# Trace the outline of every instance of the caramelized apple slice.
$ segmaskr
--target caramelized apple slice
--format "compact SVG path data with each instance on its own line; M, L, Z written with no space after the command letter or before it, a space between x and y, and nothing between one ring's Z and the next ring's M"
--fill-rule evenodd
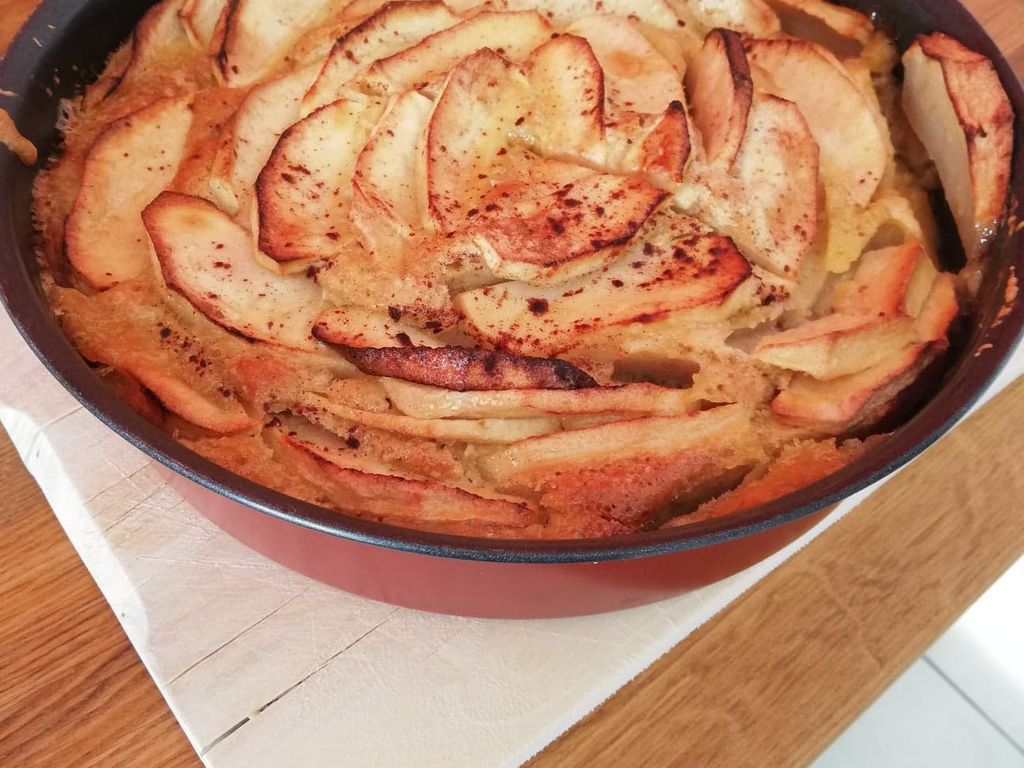
M979 256L1000 225L1005 210L1013 142L1013 112L992 63L948 36L936 33L918 37L903 56L904 71L903 106L911 125L935 163L966 254L972 259Z
M667 0L649 0L643 3L637 3L632 0L544 0L539 3L534 0L496 0L497 6L510 10L530 10L537 9L555 24L561 26L569 25L583 17L599 14L608 14L613 16L634 18L641 23L665 30L677 30L679 19Z
M604 73L605 92L610 116L623 110L649 114L661 114L671 102L683 102L684 97L681 79L672 64L663 57L627 18L604 15L595 15L578 19L568 27L567 33L587 39Z
M689 95L693 120L702 138L705 157L708 162L732 166L746 132L753 91L750 71L740 36L731 30L717 29L707 35L700 51L692 60L687 70L686 85Z
M824 0L766 0L779 17L783 31L793 37L809 40L825 47L841 57L851 57L859 54L874 32L874 26L868 17L852 9Z
M420 88L448 72L459 62L484 48L500 50L505 57L519 61L526 59L533 50L551 38L554 30L541 15L532 10L520 12L482 12L453 26L430 35L417 44L373 63L361 79L367 88L378 93L400 93L411 88Z
M354 98L340 100L321 108L288 129L281 137L256 182L255 228L260 252L286 268L301 269L311 261L329 259L337 255L343 247L342 236L348 230L352 175L360 152L385 107L380 101Z
M303 98L301 110L303 116L344 96L344 88L360 73L376 61L396 54L418 43L426 37L459 23L459 17L450 12L447 6L439 0L424 0L420 2L390 2L383 5L379 10L336 41L315 80Z
M242 87L261 80L280 66L291 45L310 27L337 6L337 0L228 0L224 38L216 59L218 75L227 86Z
M409 91L396 98L387 110L359 155L354 171L353 184L352 222L363 236L364 245L375 251L382 251L393 237L408 239L418 231L424 216L421 183L420 157L422 150L421 139L433 106L429 100L415 91Z
M231 215L245 215L257 177L269 158L282 133L299 119L299 101L315 74L315 67L304 67L258 85L248 93L224 128L221 143L215 155L210 173L210 189L216 204Z
M755 85L759 88L793 102L799 107L819 147L822 177L835 199L829 202L835 205L846 203L863 206L871 200L888 165L887 145L865 97L831 54L819 46L804 40L747 40L746 47Z
M586 373L565 360L533 357L462 347L444 347L356 348L336 344L330 340L336 337L315 326L314 332L321 340L333 345L339 352L362 372L369 375L388 377L458 391L525 389L578 389L597 386L595 381Z
M496 277L538 283L563 282L601 267L617 254L613 248L629 240L668 193L640 179L590 172L562 186L542 185L499 184L481 203L470 229L488 267Z
M662 208L650 217L647 223L614 261L597 272L556 286L540 287L516 281L466 292L456 297L456 306L463 312L469 332L480 339L519 351L553 351L569 348L587 334L604 329L671 318L681 322L711 322L729 317L740 309L754 305L759 280L751 280L751 266L730 239L715 234L691 217Z
M94 289L104 289L142 273L149 265L148 246L140 212L174 179L181 161L192 120L189 99L182 98L162 100L115 122L100 135L86 157L81 187L65 226L65 251L70 264Z
M198 311L222 327L246 337L301 349L311 349L315 345L310 332L322 304L320 289L303 275L281 276L266 270L255 260L249 234L213 205L204 200L174 193L164 193L151 203L142 215L159 266L168 288L180 294Z
M560 430L559 419L548 417L534 417L510 419L495 418L473 419L420 419L393 413L379 413L359 410L318 395L310 393L301 398L292 408L294 412L330 429L333 419L360 424L376 429L410 436L447 442L461 442L475 444L510 444L529 438L553 433Z
M758 359L775 366L807 373L817 379L833 379L862 371L881 362L918 340L916 325L913 319L906 316L830 315L788 330L766 336L756 346L754 353Z
M400 314L397 310L388 316L357 307L343 307L329 310L318 317L313 330L315 336L332 344L348 347L364 348L405 347L411 346L422 347L436 347L441 345L433 336L412 325L400 322Z
M640 383L611 387L592 387L570 391L529 389L460 392L417 384L396 379L386 378L380 381L389 399L401 413L420 419L475 418L516 418L549 414L564 415L592 414L679 415L694 413L701 405L700 394L688 389L669 388L646 383Z

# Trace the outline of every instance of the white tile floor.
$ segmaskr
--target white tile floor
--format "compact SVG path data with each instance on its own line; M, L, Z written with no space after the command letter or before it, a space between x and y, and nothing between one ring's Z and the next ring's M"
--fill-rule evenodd
M1024 768L1024 557L991 588L812 765L817 768Z

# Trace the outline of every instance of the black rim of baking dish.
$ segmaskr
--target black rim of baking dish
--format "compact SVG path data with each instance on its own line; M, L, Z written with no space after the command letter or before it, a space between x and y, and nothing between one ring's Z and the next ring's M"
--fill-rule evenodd
M198 456L137 415L110 392L63 336L42 296L32 246L30 182L38 168L26 168L0 146L0 295L21 335L56 379L87 409L126 440L173 471L226 498L288 522L344 539L424 555L505 563L576 563L642 558L700 548L755 534L818 512L875 483L912 460L950 429L983 393L1018 346L1024 327L1024 301L1003 302L1008 277L1024 267L1024 233L1004 227L991 252L999 267L991 270L982 288L980 308L965 335L959 358L946 372L936 394L891 437L842 471L785 497L731 516L676 528L610 538L567 541L531 541L473 538L417 531L358 518L302 502L242 478ZM10 113L19 127L46 154L54 147L57 99L69 96L98 72L102 56L127 37L149 0L44 0L15 38L0 65L0 106ZM892 32L903 47L916 32L944 31L993 59L1017 115L1011 209L1017 219L1024 218L1019 197L1024 196L1024 89L1001 53L969 12L954 0L923 0L885 4L847 0L847 4L867 13Z

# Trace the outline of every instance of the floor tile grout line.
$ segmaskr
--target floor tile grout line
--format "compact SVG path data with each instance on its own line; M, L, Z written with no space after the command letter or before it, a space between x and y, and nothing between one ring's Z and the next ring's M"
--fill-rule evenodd
M930 667L967 703L994 729L1022 755L1024 755L1024 745L1022 745L997 722L969 695L933 660L926 653L920 657Z

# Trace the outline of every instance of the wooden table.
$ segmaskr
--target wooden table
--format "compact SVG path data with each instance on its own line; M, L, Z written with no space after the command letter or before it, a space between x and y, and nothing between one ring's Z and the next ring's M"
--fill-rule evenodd
M889 484L662 659L533 761L534 766L591 765L791 766L809 763L1024 551L1024 475L1017 470L1024 447L1024 384L1022 380L1008 389ZM0 434L0 766L35 766L198 766L199 761L5 435ZM1024 72L1023 0L966 0L1020 71ZM0 0L0 51L36 1Z

